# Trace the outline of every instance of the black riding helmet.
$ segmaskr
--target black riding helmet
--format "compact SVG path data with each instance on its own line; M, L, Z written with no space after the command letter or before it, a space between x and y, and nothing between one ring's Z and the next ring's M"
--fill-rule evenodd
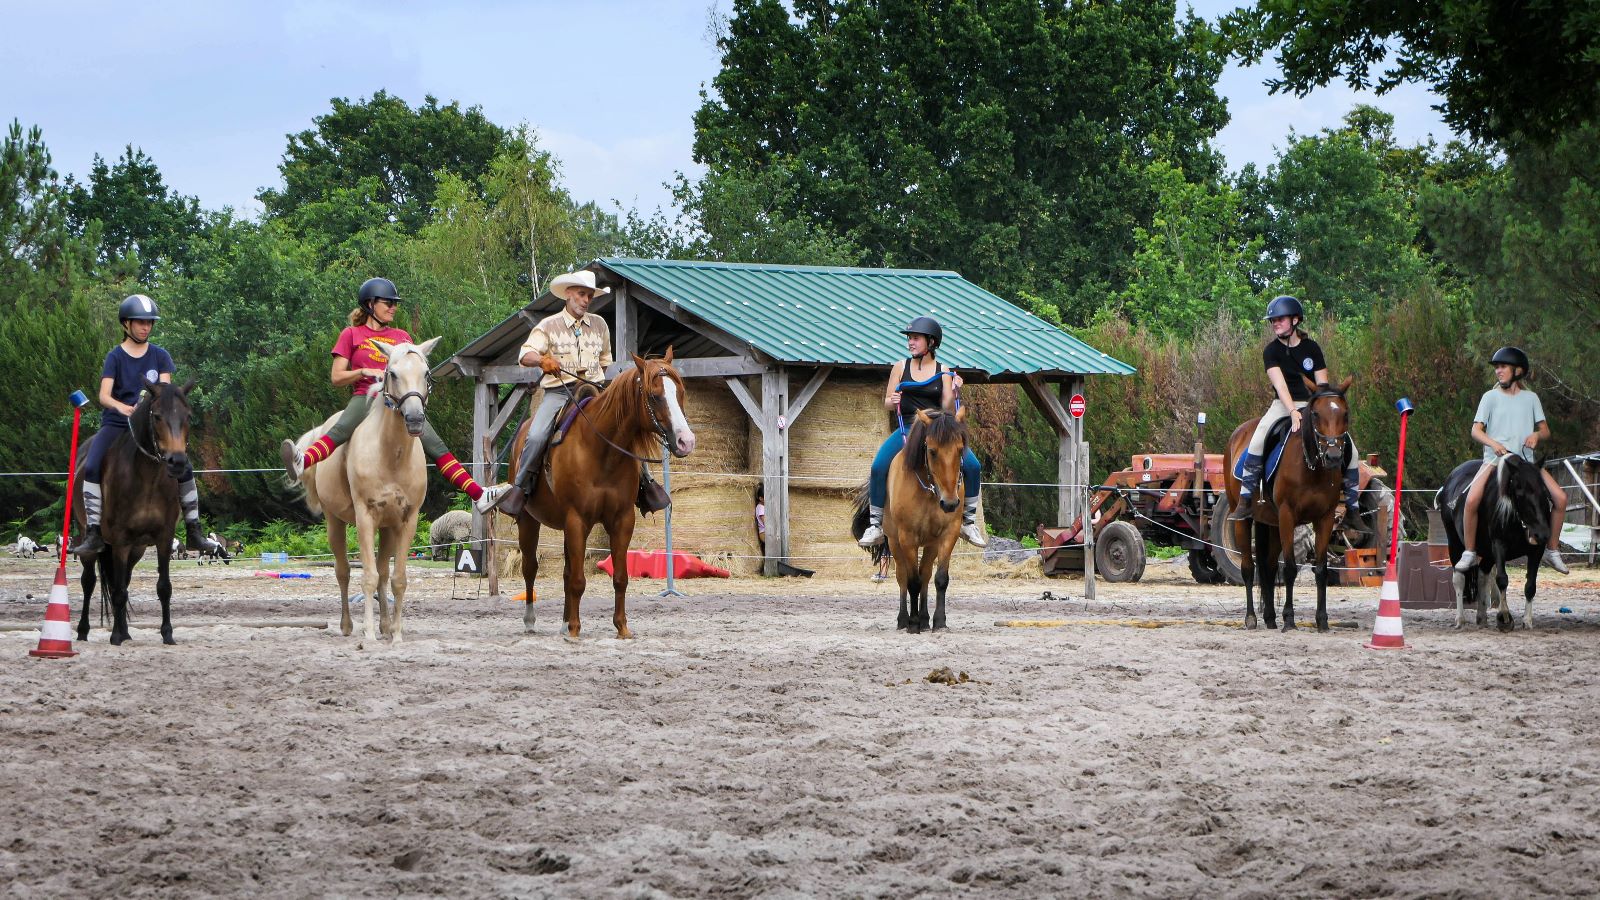
M928 337L930 350L936 350L942 341L942 328L936 320L927 316L920 316L913 319L909 325L900 331L904 335L920 334Z
M123 322L138 320L156 321L160 318L156 305L153 300L146 295L140 294L129 295L119 304L119 321Z
M1519 367L1520 371L1513 376L1513 382L1527 376L1531 369L1530 360L1526 353L1519 348L1512 346L1507 346L1501 348L1494 353L1490 361L1490 365L1498 365L1502 364Z
M1265 315L1263 321L1285 316L1290 316L1304 318L1303 306L1298 299L1290 295L1281 295L1276 297L1270 302Z
M392 281L379 277L373 277L363 282L358 291L358 305L370 313L373 303L379 299L401 300Z

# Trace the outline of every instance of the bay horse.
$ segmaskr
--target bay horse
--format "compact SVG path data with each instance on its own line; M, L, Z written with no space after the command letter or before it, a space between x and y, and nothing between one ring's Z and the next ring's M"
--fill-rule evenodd
M313 513L323 513L341 597L341 632L348 637L351 631L346 525L355 524L360 556L366 642L375 642L374 608L377 604L379 624L393 645L403 642L403 606L407 583L406 565L426 490L426 460L420 442L432 380L427 357L440 338L436 337L421 344L401 343L390 348L384 376L369 389L368 412L347 443L339 446L326 460L301 474L307 504ZM296 452L301 453L338 419L338 413L296 441ZM392 611L386 599L392 595Z
M578 410L564 439L544 452L544 468L516 518L526 596L532 599L538 566L538 548L541 526L564 532L564 621L567 640L580 638L580 602L586 586L585 549L587 536L596 524L603 525L608 536L613 566L614 611L612 620L619 638L632 638L626 617L627 555L636 521L635 501L639 494L643 462L659 460L655 451L663 445L680 459L692 453L697 442L684 414L686 397L683 379L671 364L674 352L670 346L663 357L647 359L633 354L634 369L623 371L590 402ZM515 434L509 458L519 460L531 420L525 420ZM546 373L561 371L557 358L546 353L540 364ZM534 628L534 606L530 601L523 612L526 632ZM513 484L520 478L520 472L511 472Z
M170 613L171 587L169 568L176 525L181 513L178 482L188 467L186 444L191 410L187 397L196 384L191 380L180 388L160 381L148 383L129 419L129 428L106 449L101 472L102 497L101 534L106 547L98 552L81 554L84 603L77 630L78 641L89 639L89 608L98 573L103 592L109 595L114 620L109 642L117 646L130 639L128 628L129 586L133 569L148 547L157 549L157 593L162 613L160 632L164 644L175 644ZM74 478L72 498L76 520L83 523L81 464L79 477ZM88 441L84 442L78 458L85 457Z
M1305 380L1313 391L1303 411L1299 434L1287 433L1269 499L1266 472L1256 493L1252 519L1232 522L1246 594L1245 628L1257 628L1252 578L1259 569L1263 613L1267 628L1277 627L1273 594L1280 555L1284 571L1283 631L1295 629L1293 595L1297 567L1294 555L1294 532L1297 525L1309 523L1314 526L1317 597L1316 627L1319 632L1329 631L1326 603L1328 570L1327 553L1337 510L1342 503L1345 460L1352 446L1348 438L1349 410L1346 395L1354 379L1348 376L1339 386ZM1225 456L1224 475L1230 510L1239 504L1240 486L1234 464L1244 454L1260 417L1242 423L1231 435Z
M1471 572L1453 571L1464 550L1463 533L1466 491L1483 464L1479 459L1456 466L1436 495L1435 504L1445 527L1457 606L1456 628L1465 627L1465 608L1470 601L1476 608L1476 624L1487 625L1487 587L1497 610L1497 628L1504 633L1515 628L1506 595L1508 584L1506 562L1526 556L1524 628L1533 628L1532 608L1538 572L1551 531L1552 503L1538 467L1514 452L1498 458L1484 487L1479 508L1475 546L1480 550L1480 560Z
M888 479L888 499L882 524L895 566L901 596L896 628L915 634L930 628L935 631L946 629L945 601L949 577L949 561L960 531L963 496L960 466L967 442L965 406L952 413L920 410L908 428L904 449L892 459ZM928 605L929 582L937 589L937 601L930 621Z

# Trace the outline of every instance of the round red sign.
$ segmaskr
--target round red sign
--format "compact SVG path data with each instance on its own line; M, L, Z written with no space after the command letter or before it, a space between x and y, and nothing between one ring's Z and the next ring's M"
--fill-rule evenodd
M1070 399L1068 409L1071 416L1075 418L1082 418L1086 410L1086 401L1083 395L1079 394L1075 394Z

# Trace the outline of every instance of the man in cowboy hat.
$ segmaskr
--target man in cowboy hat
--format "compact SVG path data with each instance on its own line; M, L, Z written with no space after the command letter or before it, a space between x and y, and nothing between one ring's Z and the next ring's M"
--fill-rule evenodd
M539 367L543 356L548 353L560 362L560 371L546 373L540 382L544 390L543 398L533 416L519 462L517 483L500 501L499 508L515 516L534 490L543 455L555 423L569 401L580 378L598 385L604 381L604 369L614 361L610 330L604 319L587 311L595 296L609 292L609 288L598 288L593 271L580 270L555 277L550 287L550 293L566 301L563 310L545 318L534 327L522 347L519 362L526 367Z

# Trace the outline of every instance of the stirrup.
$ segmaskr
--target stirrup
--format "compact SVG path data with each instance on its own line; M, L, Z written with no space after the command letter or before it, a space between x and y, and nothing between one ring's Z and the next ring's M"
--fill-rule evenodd
M1231 511L1228 517L1228 521L1247 521L1252 518L1255 499L1252 495L1241 495L1239 505Z

